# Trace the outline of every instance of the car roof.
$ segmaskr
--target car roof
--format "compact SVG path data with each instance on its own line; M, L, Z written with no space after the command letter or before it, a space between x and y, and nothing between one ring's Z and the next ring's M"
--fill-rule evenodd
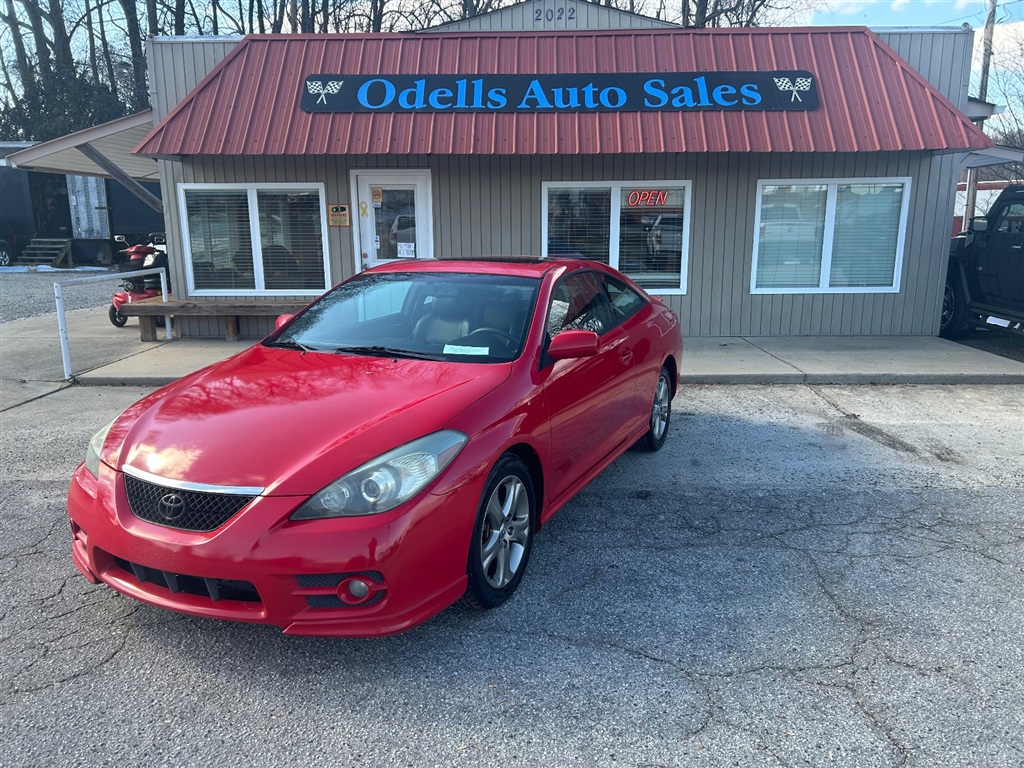
M549 271L559 267L573 269L584 267L606 269L603 264L582 259L550 258L522 255L490 255L472 259L450 259L395 261L372 268L373 273L388 273L403 272L485 274L508 276L517 276L539 278Z

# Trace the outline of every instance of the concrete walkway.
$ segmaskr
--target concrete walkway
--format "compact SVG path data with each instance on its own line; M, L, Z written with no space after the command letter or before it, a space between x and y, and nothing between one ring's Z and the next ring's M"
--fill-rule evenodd
M798 383L825 384L1024 384L1024 364L938 338L916 336L912 337L734 337L686 339L681 376L683 383L703 384ZM242 351L256 340L231 343L220 340L183 339L141 343L136 319L122 329L114 328L106 318L106 307L68 312L67 319L73 380L81 385L117 385L154 386L169 383L188 373ZM70 385L64 379L56 317L52 314L0 324L0 411Z

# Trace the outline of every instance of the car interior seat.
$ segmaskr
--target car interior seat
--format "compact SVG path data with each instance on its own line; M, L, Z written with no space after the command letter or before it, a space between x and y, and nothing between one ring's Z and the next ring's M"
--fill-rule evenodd
M504 332L517 339L521 336L526 317L526 308L523 302L512 300L499 300L486 303L483 307L480 326L486 328L492 328Z
M457 297L438 297L432 302L430 311L416 322L413 331L413 338L418 341L422 341L432 344L444 344L467 335L470 329L470 324L461 304Z

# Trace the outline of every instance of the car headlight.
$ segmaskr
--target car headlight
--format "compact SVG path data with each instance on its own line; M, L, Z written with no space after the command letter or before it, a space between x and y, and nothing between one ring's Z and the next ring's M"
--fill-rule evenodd
M101 451L107 435L114 423L115 419L110 422L104 427L94 434L90 441L85 461L85 467L93 476L98 478Z
M382 455L343 476L313 496L291 515L291 520L305 520L378 514L391 510L411 498L428 484L449 465L468 440L467 436L457 431L445 430L425 436Z

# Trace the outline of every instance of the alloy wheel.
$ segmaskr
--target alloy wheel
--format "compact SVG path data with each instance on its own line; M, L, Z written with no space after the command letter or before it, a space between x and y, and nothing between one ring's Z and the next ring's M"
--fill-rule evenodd
M661 440L668 426L671 403L671 389L667 378L663 373L659 378L653 402L650 423L650 429L655 441Z
M483 574L488 585L495 589L502 589L512 581L521 566L528 547L531 531L529 494L522 480L514 475L509 475L497 484L487 502L481 528L480 545L480 560Z

